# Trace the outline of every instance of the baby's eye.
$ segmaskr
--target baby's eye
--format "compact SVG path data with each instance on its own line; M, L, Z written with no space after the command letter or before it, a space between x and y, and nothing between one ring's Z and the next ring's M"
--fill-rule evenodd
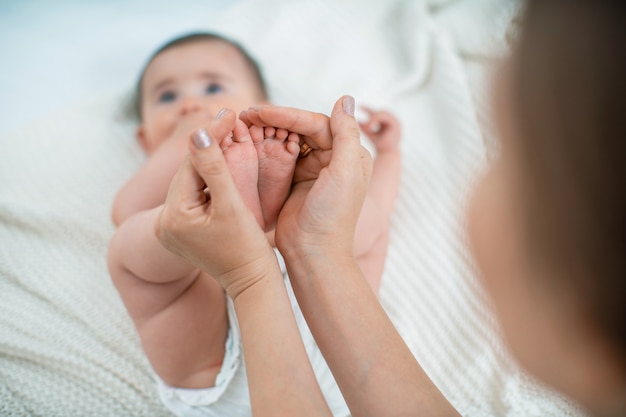
M161 103L168 103L173 101L176 99L176 95L177 94L172 91L164 91L159 95L158 100Z
M205 90L207 94L215 94L219 93L223 91L223 87L220 84L216 83L209 83L211 84L207 85L206 90Z

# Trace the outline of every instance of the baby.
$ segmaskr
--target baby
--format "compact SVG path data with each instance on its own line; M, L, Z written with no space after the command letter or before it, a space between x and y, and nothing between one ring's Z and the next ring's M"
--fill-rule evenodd
M229 108L238 112L268 102L268 95L258 66L240 46L218 35L199 33L178 38L166 44L153 54L140 77L135 108L140 120L137 137L148 158L143 166L118 192L113 205L112 216L118 228L110 243L108 262L111 277L136 327L144 350L158 377L158 390L163 403L176 415L249 416L251 412L237 321L231 301L215 280L182 258L161 246L154 233L155 222L165 200L170 182L187 154L187 144L190 132L222 114L221 109ZM273 227L290 190L292 178L298 157L306 157L306 146L301 154L300 137L283 129L250 127L238 119L233 132L221 142L230 172L244 200L273 245ZM371 139L377 152L370 188L357 227L355 249L361 267L374 291L378 290L386 256L390 217L397 192L400 173L400 126L396 119L388 113L365 109L370 119L360 127ZM306 325L289 285L286 280L297 322L315 374L334 415L347 416L349 411L333 378Z

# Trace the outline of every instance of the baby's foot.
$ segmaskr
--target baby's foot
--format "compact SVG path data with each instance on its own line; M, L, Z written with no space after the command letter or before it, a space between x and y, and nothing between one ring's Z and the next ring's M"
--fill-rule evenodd
M224 156L234 181L242 197L244 202L251 210L260 226L265 230L265 224L259 198L259 191L257 187L259 176L259 162L256 150L247 127L241 120L237 120L232 135L221 142L221 146L224 152Z
M249 130L258 156L258 193L267 231L274 225L281 209L289 194L296 162L300 151L299 136L284 129L276 129L272 127L265 127L251 126Z

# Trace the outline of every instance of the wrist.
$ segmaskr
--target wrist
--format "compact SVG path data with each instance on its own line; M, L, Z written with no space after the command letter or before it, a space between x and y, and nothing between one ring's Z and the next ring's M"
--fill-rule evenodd
M252 294L265 287L273 281L278 281L282 280L282 274L276 257L273 251L267 254L267 255L260 257L253 261L247 263L243 266L227 272L216 278L222 285L225 291L234 301L244 294Z
M342 247L336 244L330 245L293 247L281 252L288 268L290 277L295 274L298 275L323 276L324 271L330 271L337 270L357 265L354 255L354 250L352 245L345 245ZM333 272L331 275L336 276Z

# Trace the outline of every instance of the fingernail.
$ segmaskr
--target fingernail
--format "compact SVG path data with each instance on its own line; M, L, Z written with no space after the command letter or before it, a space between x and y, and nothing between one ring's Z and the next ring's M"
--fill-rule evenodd
M216 119L220 119L222 117L228 112L228 108L224 107L217 113L216 118Z
M260 110L260 106L251 106L250 108L249 106L249 110L255 111L259 111Z
M211 145L211 141L207 131L201 128L192 133L192 138L194 145L197 149L203 149L207 148Z
M353 97L351 96L345 96L343 100L343 108L344 112L351 116L354 116L355 108L355 101Z

